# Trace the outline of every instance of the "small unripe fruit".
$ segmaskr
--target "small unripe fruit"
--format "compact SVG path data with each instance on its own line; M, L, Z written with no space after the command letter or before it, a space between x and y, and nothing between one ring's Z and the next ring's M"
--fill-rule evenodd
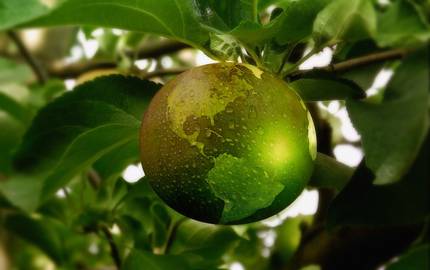
M277 213L293 202L305 187L313 169L313 163L316 152L316 140L313 122L302 100L285 82L252 66L229 63L218 63L190 69L169 82L154 97L144 117L141 132L141 159L146 176L154 190L169 206L188 217L205 222L219 224L238 224L256 221L269 217Z

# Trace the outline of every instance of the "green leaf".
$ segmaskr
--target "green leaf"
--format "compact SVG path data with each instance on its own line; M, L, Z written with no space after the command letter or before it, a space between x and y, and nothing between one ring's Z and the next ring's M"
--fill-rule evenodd
M400 179L411 165L419 150L429 126L428 110L429 90L429 74L428 53L425 49L406 58L399 67L385 90L382 102L377 104L366 101L347 100L347 108L354 125L362 137L362 141L365 153L366 163L376 174L376 183L381 184L394 182Z
M225 257L228 257L230 262L239 262L247 269L263 269L267 265L267 261L265 257L264 258L261 250L264 249L264 240L259 237L260 232L268 228L256 222L256 226L252 225L233 227L236 231L243 230L242 237L236 247L228 253L226 253ZM238 232L240 235L242 232Z
M290 85L300 95L303 100L308 101L319 101L336 100L357 99L361 99L366 97L365 93L356 83L352 81L347 79L330 76L314 76L315 78L309 75L310 79L306 77L292 82Z
M0 30L4 30L25 22L47 13L49 10L48 6L43 3L47 1L35 0L2 0L0 3Z
M310 265L300 268L300 270L321 270L321 266L312 264L313 265Z
M63 80L57 79L50 79L45 84L41 85L32 85L30 91L30 97L28 101L29 105L36 109L36 110L42 107L55 98L63 94L66 90L65 84Z
M39 201L39 196L42 191L42 179L34 177L19 175L15 175L5 181L0 182L0 191L11 204L25 210L29 212L33 211L37 208Z
M280 44L295 43L307 38L312 34L313 24L318 14L330 1L326 0L304 0L294 1L290 0L288 1L279 2L278 5L284 10L276 19L279 23L279 31L276 36L276 41Z
M37 109L44 105L51 96L52 88L52 80L45 85L36 89L29 89L21 84L25 82L29 77L26 68L11 62L2 66L2 62L0 58L0 149L0 174L10 174L12 171L12 165L13 153L21 141L22 136L30 123Z
M186 254L190 253L198 255L205 259L206 261L214 263L219 263L224 254L238 243L239 237L231 227L211 225L191 220L186 220L185 222L181 223L176 233L176 238L170 249L170 254Z
M153 223L151 211L151 207L153 203L160 202L157 196L150 186L148 180L145 178L143 178L136 183L130 185L129 190L123 204L120 206L122 207L121 212L125 215L132 217L140 221L149 232L153 232Z
M46 217L58 220L60 220L66 224L69 224L70 217L75 215L73 207L70 207L69 202L69 201L64 198L54 197L48 200L47 200L45 204L41 205L36 211L45 217Z
M3 93L0 88L0 110L5 112L9 114L9 115L23 124L28 122L31 116L31 115L28 110L24 106L14 99L4 93Z
M421 17L416 7L409 1L403 0L393 2L389 7L388 10L378 16L378 31L376 36L376 40L380 46L405 46L414 45L418 43L424 43L430 39L430 27L429 23L425 21L425 19Z
M428 206L430 203L428 193L429 186L428 175L428 161L430 157L428 150L430 146L430 136L428 136L426 142L423 146L420 154L408 173L403 177L402 181L392 184L381 186L371 184L375 178L374 174L365 166L364 162L358 167L347 186L342 191L335 199L329 208L328 221L329 226L352 225L399 225L416 224L421 222L427 218L430 214Z
M28 88L21 84L17 83L9 83L1 84L0 82L0 110L6 113L10 116L19 121L23 126L27 126L34 113L34 107L31 103L35 100L34 95Z
M171 218L164 205L165 204L155 203L151 206L150 210L153 222L153 227L154 231L153 236L153 247L158 247L158 248L162 247L165 243L167 243L169 235L168 236L169 230L169 228L171 224Z
M128 237L131 237L135 247L143 250L147 250L149 245L153 249L164 251L167 244L167 240L178 219L184 218L178 215L168 208L159 198L152 189L147 180L144 178L135 183L130 185L127 194L117 211L122 214L120 224L128 230Z
M238 26L231 30L228 34L234 37L242 42L242 43L254 45L261 45L270 40L277 35L280 25L279 21L273 21L266 25L262 25L258 23L249 21L242 21Z
M25 133L25 129L21 122L14 118L10 115L0 110L0 165L0 179L5 176L11 173L12 169L12 164L13 152L18 145L19 145L21 136ZM0 104L2 102L0 99ZM1 93L0 98L1 100Z
M277 235L274 247L273 255L275 260L279 260L283 264L287 264L294 254L299 246L302 238L302 231L303 225L310 225L312 220L312 216L299 216L292 218L287 218L280 226L276 227L276 231Z
M353 168L347 166L335 160L335 159L321 153L318 153L315 162L314 170L309 183L310 186L321 188L333 188L337 190L341 190L349 181L353 173Z
M317 47L323 46L327 44L332 44L341 41L353 41L369 37L373 37L376 31L376 14L371 0L334 0L319 13L314 23L313 29L314 31L314 38Z
M386 268L388 270L402 270L406 269L411 270L416 270L429 269L430 265L430 261L429 257L430 251L430 245L426 244L418 247L413 248L406 253L401 256L394 262L387 265Z
M74 91L67 93L39 111L31 126L24 136L23 142L16 154L15 164L18 170L34 177L37 171L37 177L43 181L43 199L47 197L69 181L75 175L89 166L104 155L122 147L133 141L138 141L140 124L143 113L153 95L160 87L159 85L132 77L125 77L117 75L102 77L77 87Z
M127 215L124 215L117 217L115 221L118 225L122 233L121 237L121 241L126 245L132 247L137 250L152 251L151 240L148 233L147 228L139 220Z
M258 20L258 0L232 0L228 1L208 0L197 0L197 6L201 15L204 24L222 31L226 31L231 29L235 27L245 20L257 22Z
M190 266L186 259L180 256L170 255L157 255L147 252L133 250L130 254L126 259L121 269L126 270L146 269L149 270L164 270L168 269L183 270L188 270L197 269Z
M23 85L32 79L32 72L26 65L18 64L12 61L0 58L0 110L10 113L14 117L20 120L24 117L26 106L29 102L31 95L30 91Z
M275 4L282 9L282 12L268 24L264 25L254 21L244 20L235 28L229 32L229 34L248 44L261 44L269 41L273 38L278 45L292 44L296 43L309 37L312 32L313 23L319 11L327 4L328 0L305 0L293 1L290 0L286 1L280 1Z
M103 181L108 182L119 177L126 167L131 164L139 160L139 154L140 156L139 147L139 142L135 140L132 140L122 146L121 148L112 150L112 151L106 154L94 163L94 168L98 173Z
M1 58L0 59L0 85L3 85L11 83L20 84L18 83L23 83L27 82L33 77L31 69L27 66L22 64L19 64L13 61L7 59ZM1 3L0 5L0 13L1 11ZM11 2L16 2L14 1L8 1Z
M197 47L201 47L208 39L208 34L199 23L199 16L192 0L160 0L156 1L138 0L95 0L91 1L83 0L64 0L62 4L47 15L34 21L25 25L30 27L41 26L70 25L85 25L117 28L134 31L146 32L174 38L188 43Z
M53 230L52 221L45 219L31 218L27 216L19 214L12 214L7 216L6 220L4 225L6 229L30 243L36 246L49 256L54 262L60 263L63 259L61 245L61 240L58 234Z
M218 34L212 34L211 32L210 37L210 48L213 53L220 58L225 60L229 60L233 61L238 58L239 55L241 55L241 48L239 43L234 37L230 35Z

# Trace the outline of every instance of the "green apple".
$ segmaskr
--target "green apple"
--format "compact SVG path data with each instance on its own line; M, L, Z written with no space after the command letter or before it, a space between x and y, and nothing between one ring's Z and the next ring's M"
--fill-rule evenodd
M153 99L144 117L140 135L142 164L148 180L155 191L169 206L186 216L200 221L217 224L239 224L253 222L267 218L281 211L295 200L305 187L311 175L316 154L316 137L313 121L305 105L299 96L282 80L253 66L233 63L218 63L193 68L179 75L164 86Z

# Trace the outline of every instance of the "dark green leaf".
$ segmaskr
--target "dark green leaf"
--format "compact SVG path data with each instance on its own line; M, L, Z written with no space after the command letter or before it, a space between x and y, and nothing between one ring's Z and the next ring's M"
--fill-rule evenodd
M404 46L413 45L417 43L423 43L430 39L430 25L420 16L419 12L413 4L406 0L401 0L397 1L394 1L390 6L387 11L379 15L378 22L378 32L376 36L376 39L380 46Z
M379 104L372 103L365 101L347 101L347 106L352 122L361 135L367 164L376 174L376 183L388 183L398 181L409 167L418 152L429 125L428 111L429 89L429 76L428 53L425 49L410 56L400 65L384 93L383 101Z
M327 44L335 43L341 41L353 41L374 36L376 29L376 14L372 2L368 0L334 0L319 13L314 23L313 29L314 31L314 37L317 47Z
M430 203L428 193L430 186L428 179L428 167L430 140L430 135L422 148L419 156L410 170L401 181L393 184L381 186L376 186L372 184L375 178L373 173L365 166L364 162L359 166L348 184L336 198L329 209L328 222L330 226L343 225L347 224L356 225L389 225L412 224L419 223L429 216L429 207Z
M308 101L319 101L334 100L357 99L361 99L366 97L365 93L355 82L345 79L332 76L316 76L313 79L311 75L310 78L304 78L294 81L290 84L302 98L303 100Z
M341 190L349 181L353 173L353 169L339 162L332 158L321 153L318 153L315 162L314 172L313 173L310 180L309 185L314 187L333 188L337 190Z
M31 126L24 137L23 142L16 156L16 165L19 170L28 174L37 172L38 178L43 180L44 199L66 183L80 171L88 167L95 161L104 155L129 143L138 140L140 123L143 113L155 91L159 89L160 85L134 78L115 75L114 76L102 77L77 87L75 90L57 99L41 110L35 118Z
M391 263L386 266L386 270L418 270L429 269L430 265L430 256L429 258L430 251L430 247L428 243L427 245L423 245L412 249L398 258L394 263Z

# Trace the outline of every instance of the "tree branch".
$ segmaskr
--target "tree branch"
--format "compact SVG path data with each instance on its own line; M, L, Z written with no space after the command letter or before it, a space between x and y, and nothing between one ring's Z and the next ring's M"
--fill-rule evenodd
M67 65L63 65L62 63L58 64L54 64L48 68L48 73L53 77L61 78L62 79L75 78L83 74L92 70L105 69L112 69L117 67L116 63L112 61L98 60L93 60L91 61L79 62Z
M178 74L184 72L188 70L190 68L185 68L181 67L183 68L177 68L167 69L157 70L153 72L147 73L146 73L140 77L143 79L148 79L161 76L172 75Z
M46 72L37 61L31 54L25 45L17 34L13 31L8 31L7 34L9 37L14 43L18 49L18 50L22 56L31 68L36 76L37 79L40 84L44 84L48 79L47 73Z
M167 40L155 43L153 43L150 45L145 46L142 48L136 53L134 51L130 51L126 52L127 55L131 57L136 56L137 59L152 58L157 58L164 55L168 54L173 53L186 48L190 48L190 46L186 44L176 41L168 40Z
M325 67L320 68L316 68L308 70L299 70L292 73L287 76L288 77L296 79L301 77L311 72L317 71L334 72L343 72L348 71L355 68L369 65L373 63L381 62L385 61L390 60L400 59L410 52L409 50L405 49L394 49L389 51L378 52L355 58L350 59L345 61L329 65Z
M73 78L77 77L82 74L92 70L101 69L107 69L116 68L118 64L114 61L100 60L94 60L90 61L79 62L65 66L61 64L54 65L50 67L48 71L50 75L54 77L65 78ZM137 51L127 51L126 54L129 57L135 59L158 58L164 55L170 54L189 47L189 45L175 41L165 40L165 41L153 43L153 44L144 46Z

